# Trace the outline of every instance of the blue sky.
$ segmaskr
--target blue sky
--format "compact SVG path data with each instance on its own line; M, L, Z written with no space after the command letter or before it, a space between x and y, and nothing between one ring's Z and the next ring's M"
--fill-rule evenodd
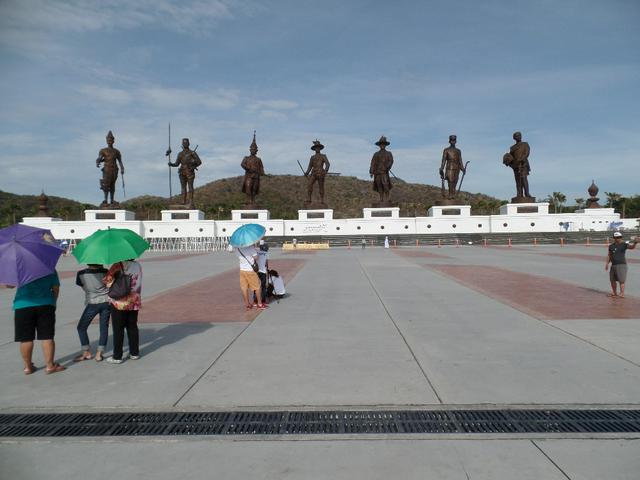
M531 193L540 199L554 191L563 191L570 201L584 196L593 177L602 191L639 194L640 105L640 4L637 0L443 1L235 1L112 0L94 1L0 0L0 189L25 194L41 191L93 203L101 202L95 159L108 130L113 130L125 163L128 198L143 194L168 195L166 158L167 122L172 122L173 151L178 151L180 137L189 136L204 161L195 184L241 174L240 161L247 153L254 128L267 173L300 174L296 159L306 164L314 138L323 141L334 171L366 179L375 141L383 134L390 138L397 176L411 182L439 184L437 169L449 134L457 134L464 161L471 161L464 188L507 199L515 194L512 171L500 163L517 129L531 145Z

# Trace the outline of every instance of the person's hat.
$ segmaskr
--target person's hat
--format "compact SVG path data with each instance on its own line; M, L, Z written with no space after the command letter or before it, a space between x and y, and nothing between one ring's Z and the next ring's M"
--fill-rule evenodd
M319 151L323 149L324 149L324 145L320 144L322 143L316 139L317 140L313 141L313 146L312 144L311 150L315 150Z
M613 233L613 238L621 238L623 236L621 232L617 231Z
M379 146L382 145L388 146L390 143L385 136L381 136L379 140L374 144Z
M109 130L106 136L107 139L112 138L110 139L115 139L115 138L111 130Z

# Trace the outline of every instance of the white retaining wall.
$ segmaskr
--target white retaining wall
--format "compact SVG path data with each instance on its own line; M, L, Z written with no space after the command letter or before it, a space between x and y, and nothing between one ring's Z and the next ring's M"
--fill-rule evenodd
M49 229L57 239L82 239L100 229L110 228L129 228L145 238L166 238L229 237L238 226L247 223L259 223L267 229L266 236L295 237L326 235L335 236L425 234L455 234L528 233L594 231L605 231L615 229L634 229L639 227L639 219L622 219L610 208L593 209L563 214L548 213L548 204L536 204L540 207L538 213L515 213L511 204L502 209L510 214L490 215L470 215L468 207L460 206L461 215L443 215L436 209L429 212L432 216L422 217L399 217L395 211L392 217L371 217L371 209L365 212L366 218L335 219L331 218L298 220L266 219L220 220L199 220L201 212L189 215L190 219L171 219L170 211L163 211L163 221L120 220L123 218L133 218L131 212L117 211L116 220L95 220L95 211L87 212L85 221L63 221L57 218L41 217L24 217L23 224ZM302 213L300 218L307 218Z

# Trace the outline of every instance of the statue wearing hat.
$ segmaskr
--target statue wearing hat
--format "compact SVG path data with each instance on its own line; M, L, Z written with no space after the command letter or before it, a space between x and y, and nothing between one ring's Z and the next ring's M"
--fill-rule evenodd
M319 207L326 208L324 184L326 175L330 167L330 163L326 155L320 153L324 146L316 139L310 149L316 152L310 158L307 170L304 173L308 180L307 197L306 206L309 207L312 205L312 197L314 184L317 183L320 197Z
M190 142L188 138L182 138L182 150L178 155L175 163L167 162L170 167L179 167L178 172L181 186L182 204L194 209L194 188L195 172L202 162L195 150L190 149ZM171 154L170 148L166 153Z
M390 178L390 171L393 164L393 154L385 149L390 144L385 136L381 136L379 140L374 144L379 147L379 151L374 154L371 161L369 174L373 179L373 190L379 193L380 199L379 206L381 207L390 205L389 201L392 184Z
M442 193L444 201L439 203L447 203L446 200L453 200L459 191L457 188L460 171L466 172L465 164L463 164L461 152L456 146L457 139L457 135L449 135L449 146L443 150L442 161L439 171L440 177L443 182L443 188ZM448 192L445 193L444 186L444 181L446 180L448 184Z
M515 144L510 147L510 151L503 156L503 164L512 168L514 173L517 195L512 200L513 203L530 203L535 202L535 197L531 197L529 191L528 176L531 170L528 157L530 152L530 148L528 143L522 141L522 136L521 132L517 131L513 135Z
M254 130L253 140L250 146L250 156L244 157L241 163L241 166L245 171L242 188L242 192L246 194L248 198L248 202L247 207L256 207L255 199L259 192L260 182L260 177L265 174L262 161L259 157L256 156L258 150Z
M96 160L96 168L103 164L102 171L103 176L100 182L100 188L104 193L104 200L101 205L101 208L110 208L119 207L118 203L114 201L114 197L116 182L118 175L118 164L123 175L124 175L124 168L119 150L113 147L115 139L113 134L110 130L106 137L107 147L101 149Z

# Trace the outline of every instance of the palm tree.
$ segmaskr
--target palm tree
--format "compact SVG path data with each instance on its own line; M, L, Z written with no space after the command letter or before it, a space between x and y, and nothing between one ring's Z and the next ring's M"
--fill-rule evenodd
M575 198L576 208L577 209L583 209L585 204L585 199L583 198Z
M21 210L19 205L15 203L11 203L8 208L8 211L11 216L12 220L12 224L16 224L16 214Z
M560 213L562 212L562 208L563 206L566 201L566 197L563 193L559 192L553 192L551 196L549 196L550 199L554 206L554 213Z

